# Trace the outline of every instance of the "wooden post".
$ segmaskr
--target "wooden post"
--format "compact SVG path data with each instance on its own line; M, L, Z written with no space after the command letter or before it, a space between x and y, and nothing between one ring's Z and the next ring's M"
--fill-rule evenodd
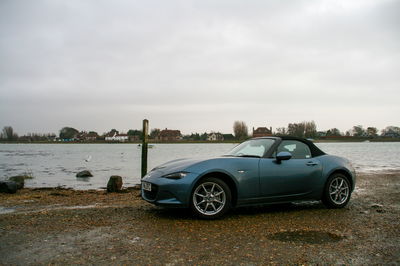
M147 171L147 166L148 148L148 131L149 121L146 119L144 119L143 122L143 127L142 134L143 132L142 139L142 156L141 161L141 178L142 178L146 175Z

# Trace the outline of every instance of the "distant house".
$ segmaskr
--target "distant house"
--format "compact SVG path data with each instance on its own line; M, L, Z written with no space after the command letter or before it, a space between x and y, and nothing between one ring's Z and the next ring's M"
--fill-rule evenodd
M114 136L120 133L117 131L110 131L112 132L108 132L105 136L105 141L112 141L114 140Z
M269 128L269 129L266 127L259 127L256 129L255 130L253 126L253 137L257 137L272 136L272 127Z
M126 134L118 134L114 136L115 141L124 142L129 140L129 136Z
M170 130L166 128L167 129L162 130L155 138L155 140L160 141L177 141L182 139L182 136L180 130Z
M224 138L223 134L219 133L211 132L213 133L208 134L207 136L207 140L210 141L223 141L224 139Z
M98 133L92 131L90 132L86 135L86 136L85 140L88 141L95 141L97 140L99 136Z
M98 137L99 137L97 133L93 131L90 131L89 133L85 131L81 131L77 136L77 139L80 141L96 141Z
M391 131L389 132L385 132L381 135L382 137L393 138L399 138L400 136L400 134L396 132Z
M112 131L108 133L107 133L105 137L105 141L109 141L124 142L129 140L129 136L126 134L119 134L119 132L117 131Z

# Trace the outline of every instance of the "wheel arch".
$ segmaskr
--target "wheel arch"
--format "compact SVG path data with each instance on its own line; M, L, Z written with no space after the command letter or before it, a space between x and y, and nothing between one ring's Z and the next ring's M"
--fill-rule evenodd
M217 178L225 182L228 186L231 192L232 202L231 201L232 207L236 206L238 197L237 186L235 182L231 176L226 173L218 171L213 171L207 173L203 175L197 180L192 188L190 196L193 192L193 191L196 187L202 180L206 178L211 177Z
M344 169L337 169L333 170L330 174L329 172L328 178L333 175L336 174L341 174L347 177L347 178L350 183L350 187L351 185L352 190L354 190L354 181L352 176L351 173ZM326 183L328 180L327 178Z

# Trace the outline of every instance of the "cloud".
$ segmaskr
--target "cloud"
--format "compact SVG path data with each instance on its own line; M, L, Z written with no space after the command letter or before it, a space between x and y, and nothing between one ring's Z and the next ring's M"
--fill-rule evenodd
M245 5L240 1L100 1L2 1L0 11L0 124L14 125L20 131L54 131L66 123L86 128L90 126L101 132L109 128L112 122L123 128L134 127L126 120L137 119L139 128L141 118L152 117L154 127L177 127L185 131L210 130L230 131L233 120L242 119L253 125L284 126L291 122L314 119L319 127L338 127L344 130L361 122L380 127L399 122L394 113L398 113L399 85L398 68L400 70L398 1L247 1ZM37 114L41 114L40 129L31 123ZM327 121L333 112L341 119ZM383 116L376 120L375 112L382 112Z

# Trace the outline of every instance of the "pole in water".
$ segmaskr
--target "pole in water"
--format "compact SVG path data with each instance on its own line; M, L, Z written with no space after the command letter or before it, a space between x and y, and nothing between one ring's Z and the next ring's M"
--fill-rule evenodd
M147 166L148 148L148 135L149 121L146 119L144 119L143 122L143 127L142 134L143 132L142 139L142 149L141 174L141 178L142 178L146 175L147 171Z

